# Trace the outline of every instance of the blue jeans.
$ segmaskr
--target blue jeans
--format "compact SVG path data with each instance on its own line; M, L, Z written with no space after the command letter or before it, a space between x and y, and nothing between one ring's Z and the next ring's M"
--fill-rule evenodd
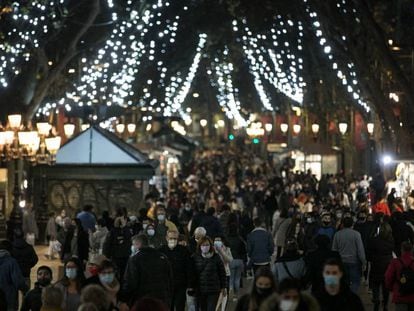
M233 259L230 263L230 279L229 286L230 290L233 290L235 294L238 294L240 287L240 283L242 274L244 269L244 265L243 260L239 259Z
M345 273L346 278L347 282L349 285L351 290L356 294L358 294L361 281L362 271L362 267L360 263L350 264L352 263L344 263Z

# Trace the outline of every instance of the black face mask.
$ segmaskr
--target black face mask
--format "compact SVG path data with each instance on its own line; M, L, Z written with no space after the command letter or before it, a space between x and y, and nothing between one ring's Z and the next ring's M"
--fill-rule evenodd
M272 293L273 289L271 287L269 288L262 288L256 287L257 294L261 297L266 297L270 295Z
M41 279L43 280L39 280L38 282L40 286L45 287L51 284L51 279Z
M323 221L324 226L329 226L331 222L329 221Z

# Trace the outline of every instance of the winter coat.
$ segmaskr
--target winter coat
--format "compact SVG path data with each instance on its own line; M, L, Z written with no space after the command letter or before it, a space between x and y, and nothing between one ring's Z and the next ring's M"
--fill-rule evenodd
M129 258L125 273L125 277L119 297L121 301L128 302L130 306L138 299L145 296L161 300L168 306L172 303L171 302L173 291L173 276L171 266L166 255L155 249L147 247L140 250L137 254Z
M124 227L125 228L114 228L110 231L106 237L103 247L103 255L110 259L127 258L131 255L131 233L128 228Z
M43 287L40 286L39 283L35 283L35 287L25 294L20 311L40 311L40 310L42 306L42 302L41 298Z
M414 294L409 295L405 296L401 296L399 292L401 272L403 268L400 259L404 264L404 266L408 266L414 270L414 257L411 253L407 252L401 255L401 257L393 259L391 261L387 268L385 275L385 285L392 293L392 303L414 303Z
M239 236L229 236L227 240L228 240L228 244L232 254L234 260L235 259L240 259L244 261L245 263L246 259L246 253L247 255L246 246L246 242Z
M276 282L279 283L287 278L295 278L301 280L305 277L306 271L306 267L304 259L299 254L295 253L286 252L285 254L276 261L273 268Z
M223 231L221 225L219 221L216 217L212 216L205 216L202 220L200 226L205 228L208 236L212 238L219 236L223 234Z
M190 253L186 247L179 245L177 245L174 249L170 249L167 245L160 248L160 252L162 252L168 259L171 265L172 272L173 278L174 289L184 289L189 288L190 281L193 276L192 266L191 257Z
M247 236L247 247L248 255L250 259L252 264L258 264L269 263L274 250L274 246L272 237L270 233L263 228L256 228Z
M307 252L315 250L317 247L315 243L315 238L319 229L319 225L315 222L309 224L306 224L304 227L303 247L303 249L307 254Z
M13 242L12 256L15 258L19 266L24 277L26 278L30 277L30 273L31 269L35 266L38 261L38 257L32 245L28 244L25 240L21 239L15 239Z
M251 296L250 294L246 294L239 298L239 299L236 306L235 311L257 311L261 310L260 308L264 303L269 296L261 297L257 297L257 301L256 302L258 306L257 308L251 309L250 308L250 304ZM279 310L278 308L274 310Z
M18 297L18 290L27 291L28 289L27 285L25 284L25 280L22 274L18 264L16 260L5 250L0 250L0 289L3 291L7 301L7 310L16 310L15 302L16 304Z
M410 226L409 226L405 220L401 219L402 215L393 215L393 217L390 224L392 228L392 234L394 239L395 247L394 251L398 256L401 252L401 246L402 242L407 241L411 241L413 244L414 240L414 233Z
M311 284L312 288L312 292L318 291L323 287L324 283L322 273L324 264L328 259L333 258L341 260L339 253L335 251L328 249L318 248L318 249L310 253L304 258L306 266L307 275L306 276L306 281Z
M81 261L87 261L89 256L89 236L87 232L83 230L75 230L74 235L71 242L71 251L72 255L76 255Z
M318 302L320 307L320 311L333 311L331 310L340 311L364 311L365 309L363 304L359 296L354 293L348 288L342 288L340 292L337 295L333 296L327 293L325 289L324 289L314 294L314 296Z
M300 295L300 300L298 305L295 311L319 311L320 309L319 305L315 298L312 296L305 292L301 292ZM280 299L278 294L274 294L269 297L262 303L260 308L259 311L269 311L278 310Z
M227 280L224 266L220 256L215 253L211 254L210 252L211 257L205 257L198 253L197 253L192 256L193 263L197 278L195 281L195 285L191 287L195 288L198 294L215 294L219 293L222 289L227 288Z
M286 242L287 233L289 228L292 221L292 219L290 218L278 218L275 223L273 235L275 240L275 245L278 247L284 247Z
M91 212L83 211L79 213L78 213L76 217L76 218L80 220L83 228L86 232L90 231L88 230L95 231L96 219L94 215Z
M72 248L71 246L74 233L74 229L71 227L66 230L64 229L59 231L57 237L58 242L62 245L61 247L61 251L60 255L61 259L63 259L68 258L72 256Z
M336 233L333 241L332 250L337 251L340 253L342 261L345 263L349 263L353 264L358 263L362 265L366 264L366 259L364 247L362 242L361 235L356 231L350 228L344 228Z
M389 264L393 257L392 254L394 248L394 244L392 240L388 240L382 239L378 237L374 237L368 240L367 249L367 258L371 263L369 278L370 283L373 282L380 282L384 281L385 277L385 273Z

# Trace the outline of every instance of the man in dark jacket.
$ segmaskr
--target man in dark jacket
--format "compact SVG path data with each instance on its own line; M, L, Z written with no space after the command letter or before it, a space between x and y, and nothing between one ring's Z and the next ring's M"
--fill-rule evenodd
M166 255L171 265L173 276L173 294L171 306L171 310L181 311L185 311L186 299L186 291L190 286L190 279L193 274L191 261L190 253L187 248L183 246L178 244L179 233L176 231L168 231L166 239L168 244L160 248L161 252Z
M259 218L255 218L254 223L255 229L248 235L247 240L247 250L249 258L255 273L258 268L265 266L270 266L271 257L273 253L274 249L274 245L272 236L269 232L264 229L264 225L263 221Z
M319 291L314 294L320 306L320 311L350 311L348 310L357 311L363 311L364 307L361 300L358 295L352 292L343 280L344 272L343 264L338 259L330 259L323 265L323 271L324 287Z
M28 286L26 285L25 280L22 274L17 262L10 254L12 247L9 241L4 240L0 242L0 288L4 293L7 302L7 306L1 306L1 310L13 311L17 310L18 304L18 291L20 290L24 292L28 291Z
M34 288L27 293L24 298L20 311L40 311L42 306L42 302L41 297L43 288L44 288L50 285L52 280L52 270L47 266L40 266L37 270L37 281Z
M24 235L22 230L16 229L14 232L14 240L12 244L12 255L16 260L20 268L26 283L30 289L30 273L31 269L36 265L38 261L38 257L32 245L28 244L24 239Z
M322 272L323 266L326 261L331 258L341 259L339 253L330 249L330 238L326 235L318 235L315 239L315 241L317 248L315 251L311 252L305 257L306 269L307 272L306 279L312 286L312 293L315 293L323 288L323 279Z
M133 245L138 248L138 252L129 259L125 273L119 300L131 306L139 299L144 296L159 299L167 306L171 306L173 280L171 266L166 255L155 249L149 247L148 238L144 234L133 237ZM125 311L125 304L120 309Z
M212 207L207 209L207 215L203 218L200 226L201 226L205 228L207 232L207 236L211 237L220 236L223 234L223 231L219 220L214 216L216 210Z

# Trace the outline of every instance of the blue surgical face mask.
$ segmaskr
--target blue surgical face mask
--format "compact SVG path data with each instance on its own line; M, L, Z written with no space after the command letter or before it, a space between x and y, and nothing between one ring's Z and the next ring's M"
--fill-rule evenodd
M131 253L133 256L136 252L137 253L138 250L137 249L135 246L136 245L131 245Z
M66 276L70 279L75 279L77 276L77 269L75 268L66 268L65 273Z
M153 229L148 229L147 232L148 236L154 236L155 232L155 230Z
M161 214L157 215L157 217L158 221L163 222L161 221L165 221L166 217L164 214Z
M99 274L99 279L101 283L105 284L109 284L113 283L115 277L114 273L107 273L105 274Z
M221 248L223 245L222 241L214 241L214 246L217 248Z
M339 276L335 275L324 275L323 278L324 278L324 282L326 286L335 286L339 285L340 281L340 280Z

